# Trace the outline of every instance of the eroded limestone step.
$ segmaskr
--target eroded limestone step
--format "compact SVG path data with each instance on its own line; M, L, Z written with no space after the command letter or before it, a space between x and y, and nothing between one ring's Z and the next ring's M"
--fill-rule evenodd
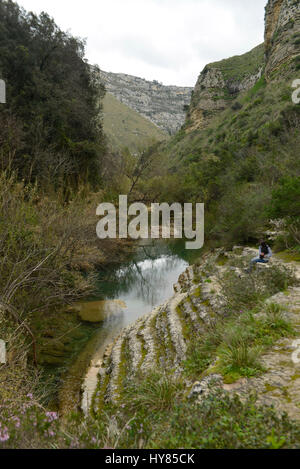
M175 365L180 365L181 361L184 360L186 352L186 340L184 337L184 329L181 316L178 309L183 300L187 298L187 293L182 293L174 296L167 304L166 310L169 326L169 328L176 354L175 359Z
M145 356L140 368L144 372L156 366L157 366L159 358L159 352L157 348L158 339L155 325L157 316L160 310L160 306L153 311L153 312L149 314L145 322L145 326L141 332L145 348Z
M172 336L170 330L167 314L166 310L162 307L156 319L155 325L157 333L157 339L158 341L157 348L159 352L159 358L158 356L159 365L162 369L171 368L175 360L176 351L174 345Z
M121 369L124 359L124 349L129 347L128 346L127 330L125 330L119 337L116 342L111 351L109 368L106 369L106 373L109 374L110 379L107 385L107 393L111 401L117 401L120 395L121 387L122 383L121 382L122 379L121 374L122 370Z
M191 297L189 296L178 306L180 307L183 314L191 329L198 331L200 327L200 320L198 315L197 310L192 302Z
M133 378L137 371L147 372L158 367L166 369L174 369L180 372L182 363L186 356L187 345L192 334L196 331L200 331L203 326L216 321L223 314L224 298L222 301L222 294L220 278L227 267L222 265L213 266L220 254L224 255L223 250L218 250L212 258L207 255L207 262L204 258L203 264L188 267L174 287L176 293L173 297L147 315L141 318L122 332L105 354L100 372L98 389L94 400L95 408L101 407L101 402L110 401L117 401L126 383ZM289 313L293 321L296 330L300 330L300 287L294 287L285 292L274 296L269 301L278 303L289 308ZM255 254L256 250L239 248L238 255L234 252L229 255L241 257ZM297 394L296 389L293 385L289 393L293 396ZM295 374L290 376L291 380L297 381ZM234 271L238 274L238 269L234 267L228 267ZM275 371L272 376L268 375L270 379L277 375ZM277 258L274 263L281 263ZM281 349L280 354L285 354ZM278 370L279 376L282 371Z
M127 371L133 376L140 367L143 361L145 352L144 345L142 338L143 338L142 331L144 327L145 320L137 323L129 327L127 336L128 340L129 351L131 358L130 363L131 361L131 369Z

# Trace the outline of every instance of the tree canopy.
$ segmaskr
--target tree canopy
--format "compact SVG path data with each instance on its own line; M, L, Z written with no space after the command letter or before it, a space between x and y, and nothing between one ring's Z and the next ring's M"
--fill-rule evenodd
M106 150L105 138L102 131L101 114L101 101L105 90L92 74L98 73L96 68L92 69L84 58L85 42L62 31L48 14L42 12L39 17L32 13L28 13L10 0L0 0L0 78L4 79L7 87L7 104L0 107L0 134L2 169L8 165L17 171L19 175L29 180L56 178L76 184L80 181L88 181L96 184L101 175L101 160ZM9 146L9 151L3 152L4 145ZM14 139L9 138L14 133Z

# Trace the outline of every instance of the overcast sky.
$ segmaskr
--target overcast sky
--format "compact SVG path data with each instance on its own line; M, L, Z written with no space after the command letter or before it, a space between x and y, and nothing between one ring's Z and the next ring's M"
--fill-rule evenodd
M264 7L268 0L79 0L16 0L25 9L36 12L47 11L61 28L87 40L86 55L90 63L97 64L105 71L126 73L151 80L155 79L168 85L194 86L200 72L207 63L246 52L263 41L264 27Z

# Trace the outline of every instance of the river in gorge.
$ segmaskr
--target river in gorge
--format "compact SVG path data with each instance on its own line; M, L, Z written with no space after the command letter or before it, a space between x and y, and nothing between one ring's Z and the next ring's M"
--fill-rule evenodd
M88 342L68 368L63 380L59 395L60 410L64 413L74 408L74 402L78 407L78 399L82 400L83 408L87 407L90 397L95 387L99 363L106 347L119 333L121 329L131 324L140 317L151 311L174 294L173 286L177 281L179 276L195 258L199 257L199 251L189 251L185 249L185 243L181 240L166 241L159 240L148 242L141 242L136 248L129 261L120 265L114 265L106 271L98 274L95 292L93 296L76 305L83 320L93 322L95 329ZM80 391L84 375L86 391L82 398Z

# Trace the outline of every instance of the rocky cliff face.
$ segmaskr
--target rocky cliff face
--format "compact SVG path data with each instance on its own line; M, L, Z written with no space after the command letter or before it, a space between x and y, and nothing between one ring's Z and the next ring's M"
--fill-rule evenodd
M299 56L300 44L300 0L269 0L266 7L265 24L265 44L266 64L265 73L267 80L271 79L272 73L281 70L284 74L284 68L288 62Z
M134 76L124 74L110 73L101 71L101 79L105 85L106 89L120 101L136 111L148 119L161 129L172 135L176 133L184 123L186 115L184 108L190 104L192 88L187 87L165 86L156 81L151 82Z
M233 101L238 98L239 93L250 89L256 82L261 77L264 63L264 47L263 44L246 54L234 57L215 63L207 65L201 73L199 77L192 97L190 109L188 117L188 126L189 130L193 130L203 128L216 113L223 110L232 105Z
M263 74L267 82L274 79L279 75L280 79L289 69L289 65L299 57L300 47L300 0L270 0L266 6L265 23L265 42L246 54L207 65L201 73L197 82L192 98L187 123L188 130L200 129L206 126L212 116L232 105L234 100L239 98L239 94L252 88Z

